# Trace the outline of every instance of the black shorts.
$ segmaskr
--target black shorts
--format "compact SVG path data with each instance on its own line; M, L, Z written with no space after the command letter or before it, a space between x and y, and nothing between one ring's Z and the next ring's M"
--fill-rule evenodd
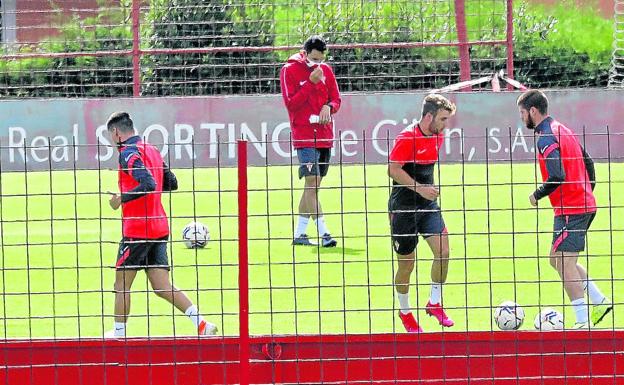
M552 251L565 252L582 252L585 248L585 244L586 234L595 216L595 213L585 213L587 214L569 215L555 216L554 220L553 233Z
M425 239L431 236L447 233L446 227L442 217L441 210L436 202L433 202L424 208L419 208L415 211L401 210L395 210L390 213L390 218L393 248L396 253L400 255L407 255L412 253L415 249L418 242L418 236L419 234Z
M120 242L116 266L117 269L123 269L138 270L152 268L161 268L169 270L167 251L167 245L168 237L157 239L136 239L124 237Z
M319 176L323 177L327 175L329 167L329 163L331 158L331 148L299 148L297 151L298 158L300 163L299 174L300 179L306 176Z

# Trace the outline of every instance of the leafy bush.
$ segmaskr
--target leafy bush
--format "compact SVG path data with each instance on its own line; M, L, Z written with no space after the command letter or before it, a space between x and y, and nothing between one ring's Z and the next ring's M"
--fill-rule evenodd
M79 97L89 96L94 97L123 96L132 94L132 58L124 56L81 56L73 58L30 58L0 61L0 92L2 96L19 97L64 97L68 96ZM122 7L117 10L106 10L94 17L82 19L75 15L60 28L60 35L49 39L33 47L21 47L19 53L38 52L42 53L111 51L132 49L132 35L129 23L129 13L125 12L126 8Z
M151 25L152 33L149 37L149 47L161 49L185 49L219 47L271 46L273 42L271 36L267 31L269 16L262 8L254 9L254 15L247 15L244 5L232 5L230 1L215 0L208 2L201 0L153 0L147 19ZM143 94L164 95L242 94L276 92L280 88L275 86L275 69L271 64L275 62L274 53L224 52L204 54L187 53L166 55L154 55L146 59L144 64L148 69L143 79L148 84Z
M257 0L151 0L149 9L141 19L141 41L143 49L188 49L210 47L281 46L300 46L307 37L321 30L331 44L424 42L447 43L457 39L452 1L327 1L316 7L288 0L274 0L268 4ZM517 1L514 11L514 59L516 79L532 87L580 87L605 86L610 63L613 22L600 17L590 8L577 8L574 2L567 0L552 8ZM292 51L195 54L191 53L145 55L141 61L142 95L196 95L279 93L278 71ZM392 91L437 88L459 81L459 64L457 47L425 47L409 48L390 47L341 49L328 52L342 91ZM59 96L115 97L132 95L132 58L128 56L85 56L73 58L37 58L0 61L0 95L15 97L50 97ZM85 52L131 50L132 46L130 0L122 0L120 7L113 10L105 8L98 16L82 19L74 16L60 28L60 36L31 47L22 47L20 52ZM466 1L466 20L470 41L505 39L506 16L505 1ZM472 76L476 77L505 68L506 50L504 46L475 46L471 47Z

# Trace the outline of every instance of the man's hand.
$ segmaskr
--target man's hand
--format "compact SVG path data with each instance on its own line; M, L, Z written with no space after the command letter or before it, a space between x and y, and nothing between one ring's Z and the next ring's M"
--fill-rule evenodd
M435 186L429 185L420 185L415 187L414 191L420 195L424 198L428 200L433 201L439 196L439 191Z
M314 84L315 84L319 83L322 79L324 75L322 69L319 67L321 66L317 66L312 72L309 77L309 80Z
M537 200L534 195L533 193L529 195L529 200L530 204L534 207L537 207Z
M330 122L331 120L331 109L328 105L324 105L321 110L319 114L319 124L326 124Z
M119 194L113 193L109 201L110 206L113 210L117 210L120 207L121 203L121 197Z

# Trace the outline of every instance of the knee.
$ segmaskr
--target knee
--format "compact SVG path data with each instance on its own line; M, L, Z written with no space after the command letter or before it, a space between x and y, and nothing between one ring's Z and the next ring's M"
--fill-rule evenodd
M309 176L311 177L306 177L305 184L305 191L309 193L314 193L315 195L317 191L320 186L321 182L321 177L317 176Z
M114 286L113 285L115 293L120 294L128 294L130 290L130 287L123 282L115 281Z
M118 283L119 282L115 282L113 288L114 286L114 291L116 294L120 294L124 292L124 287L123 285Z
M559 259L557 257L551 256L549 261L551 266L556 270L558 270L559 263Z
M448 248L443 248L440 252L438 256L438 259L443 263L448 263L448 262L450 258L450 252Z
M414 259L406 258L403 259L399 258L398 267L399 265L399 270L403 272L407 272L411 273L413 270L415 265L415 261Z
M166 298L171 290L169 290L161 288L153 288L153 291L155 295L161 298Z

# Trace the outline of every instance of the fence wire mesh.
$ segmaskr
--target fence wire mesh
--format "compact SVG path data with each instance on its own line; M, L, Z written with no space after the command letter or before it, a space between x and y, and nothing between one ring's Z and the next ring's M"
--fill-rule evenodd
M311 34L322 34L330 44L329 62L335 69L340 87L345 91L394 91L438 88L470 78L478 78L503 70L530 87L589 87L606 85L609 67L596 54L565 46L554 48L569 31L565 15L545 16L544 10L536 4L501 0L429 1L388 0L356 3L352 2L284 1L262 2L248 0L201 2L190 0L174 2L162 0L112 2L105 5L93 1L61 2L55 7L34 0L2 3L2 52L0 77L3 95L13 97L92 97L279 93L279 69L290 55L296 52ZM462 61L466 63L465 73L461 72ZM461 46L470 48L462 55ZM566 63L563 77L561 63ZM474 89L490 88L487 84Z

